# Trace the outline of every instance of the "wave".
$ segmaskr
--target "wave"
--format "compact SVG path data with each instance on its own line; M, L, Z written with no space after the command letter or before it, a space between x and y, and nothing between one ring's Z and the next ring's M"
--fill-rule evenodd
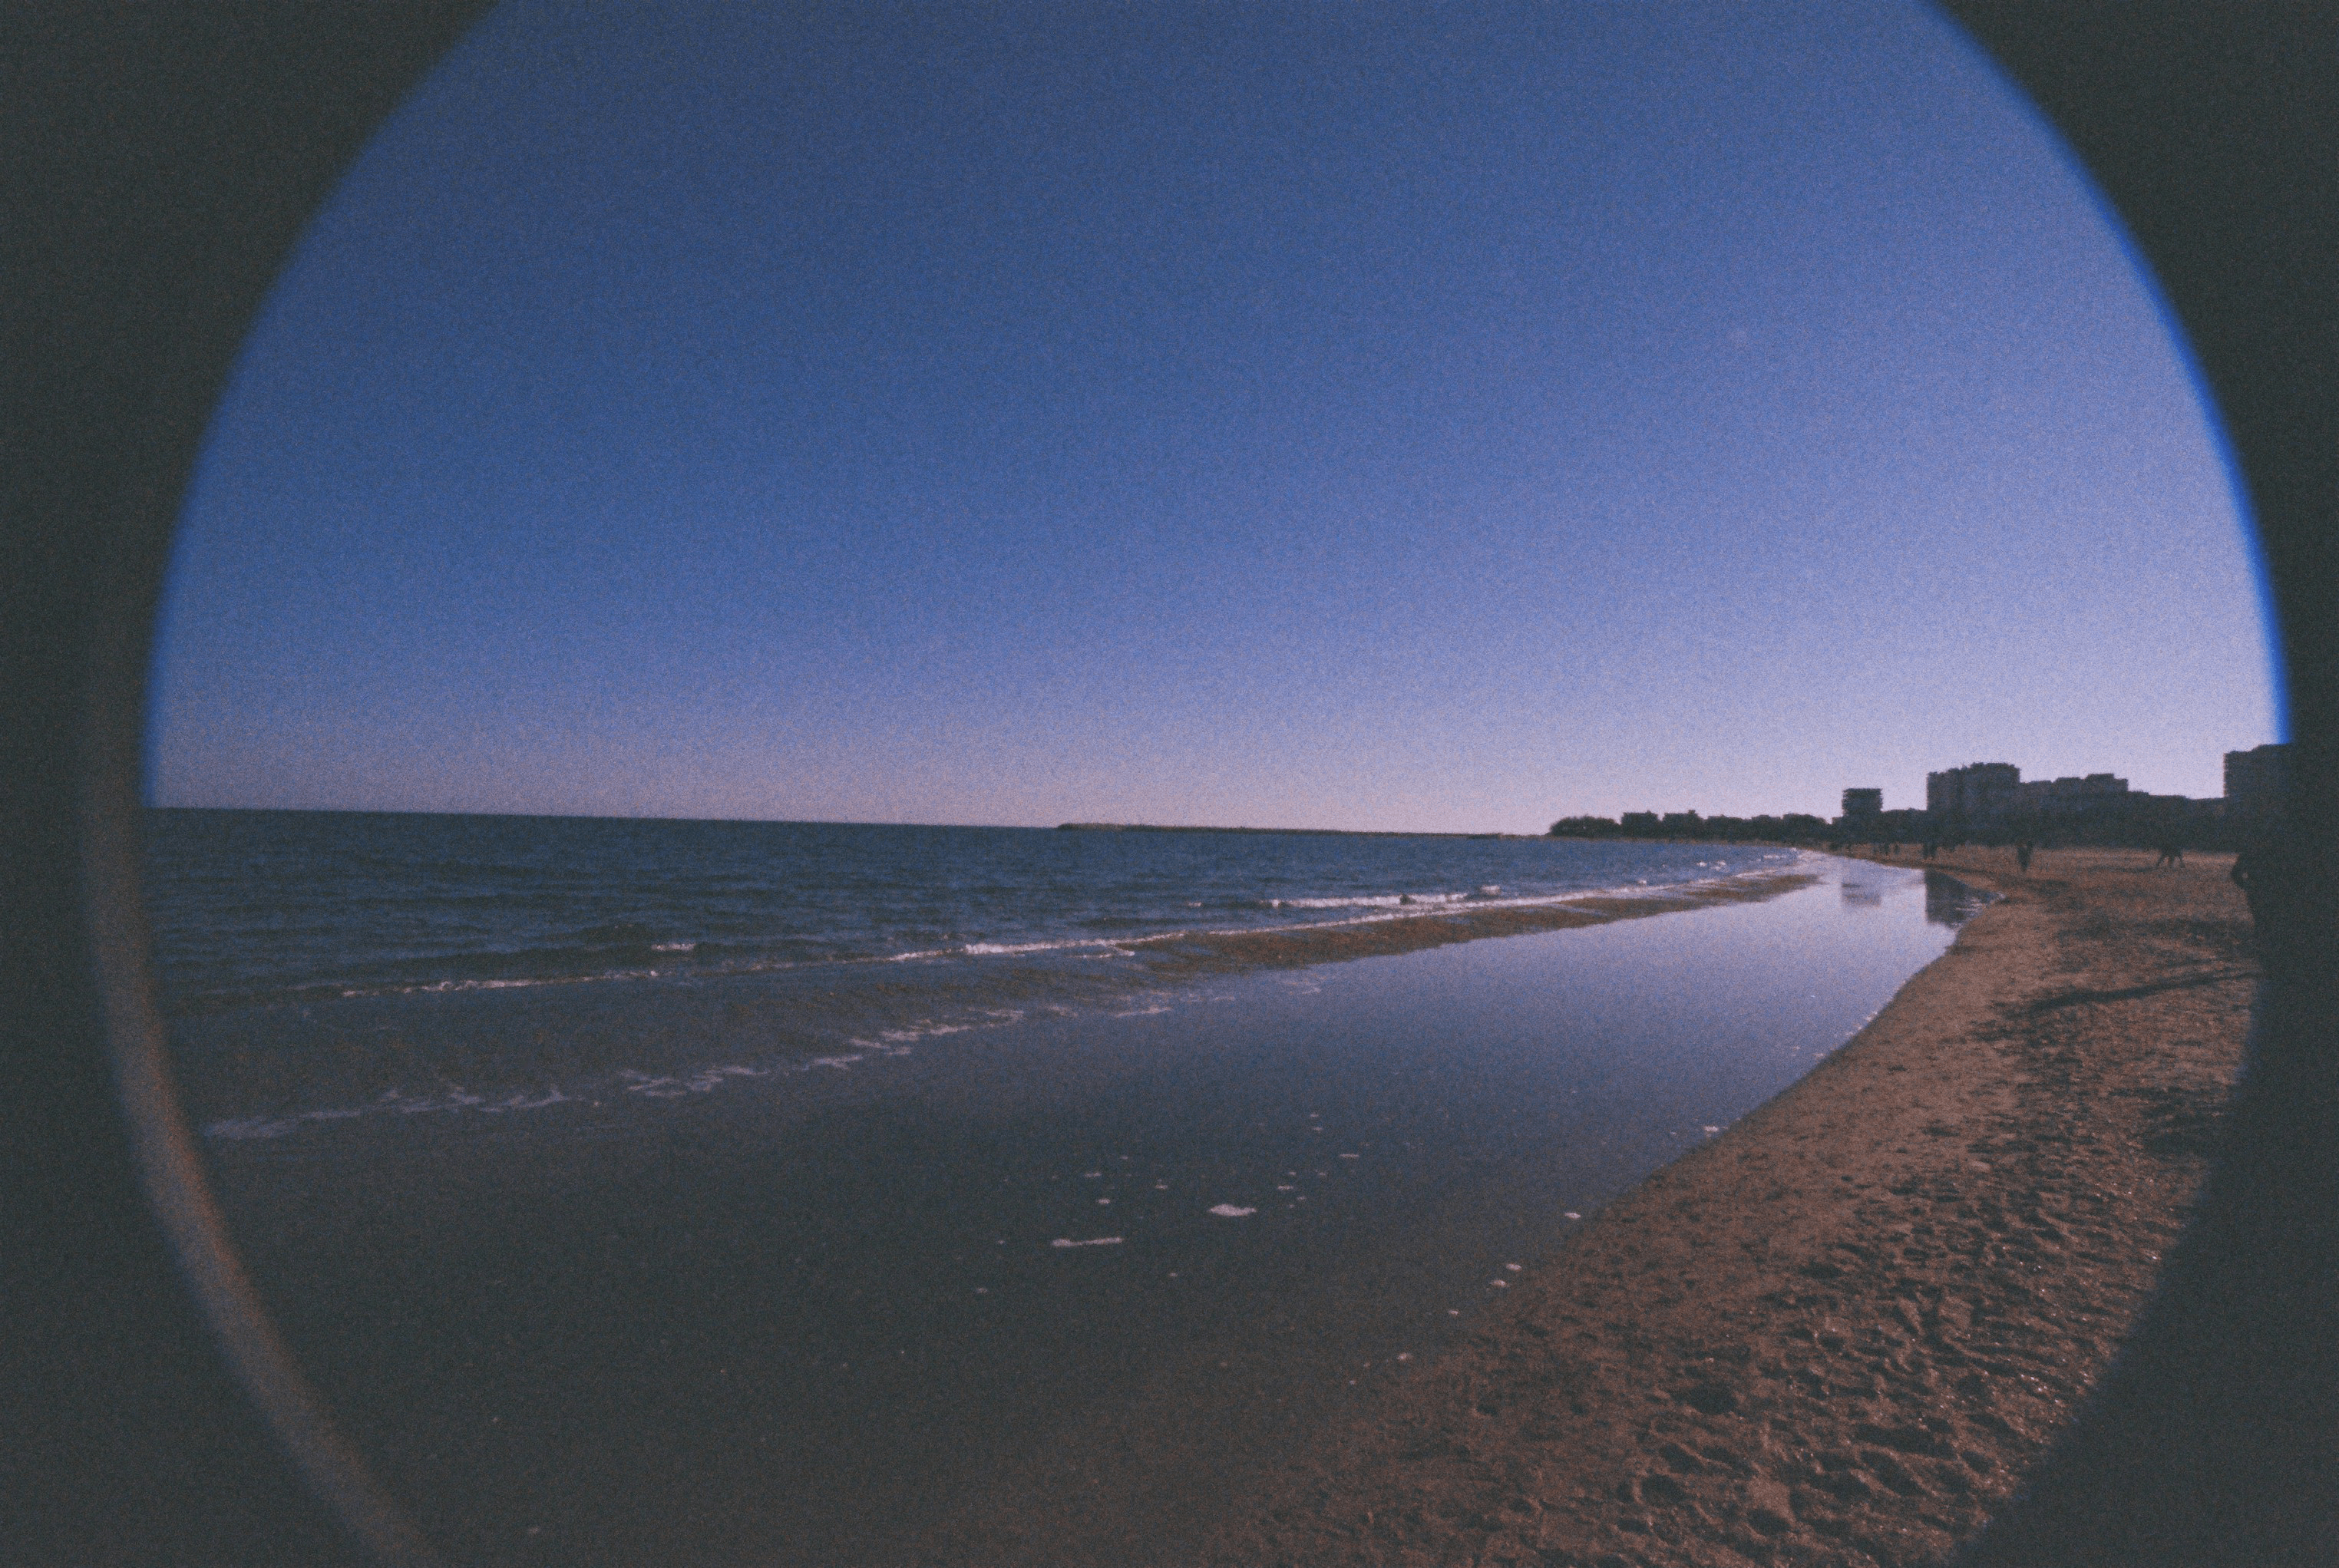
M505 991L588 981L720 979L815 966L965 961L1143 960L1158 964L1164 951L1201 945L1230 953L1247 945L1272 952L1397 942L1395 936L1310 938L1303 933L1380 922L1465 919L1492 935L1487 918L1505 911L1590 910L1600 899L1683 897L1712 881L1767 874L1797 857L1758 853L1672 864L1663 874L1695 878L1653 886L1617 865L1621 885L1520 892L1492 880L1462 887L1371 888L1258 895L1240 889L1148 883L1085 891L1071 903L1063 886L933 883L926 873L888 888L833 889L790 912L750 909L701 894L696 911L653 890L632 912L580 910L569 931L551 922L495 946L492 922L441 922L447 902L433 891L390 911L370 941L396 946L349 952L345 965L322 957L331 928L302 933L316 956L262 966L241 964L217 942L183 965L190 971L210 971L213 984L170 987L174 1015L207 1015L247 1007L383 996ZM950 909L972 890L1002 896L1044 894L1059 905L1051 922L1022 940L1000 932L999 911ZM816 914L823 930L755 932L745 926ZM1545 914L1522 926L1572 922L1578 917ZM429 941L408 945L399 935L428 932ZM527 901L548 896L542 885L518 894ZM962 921L978 930L963 935L947 929Z
M204 1124L201 1130L206 1137L232 1142L282 1138L310 1124L342 1121L374 1115L419 1115L460 1110L489 1115L545 1109L571 1100L556 1085L533 1092L525 1090L490 1097L451 1086L438 1095L416 1095L396 1089L385 1090L370 1101L355 1105L323 1107L278 1114L221 1119Z
M1479 895L1467 892L1381 893L1325 897L1267 898L1257 901L1257 906L1272 909L1395 908L1412 906L1434 906L1464 902Z
M498 1116L581 1103L598 1107L603 1096L654 1100L701 1097L742 1082L829 1070L848 1070L863 1062L908 1055L919 1041L1020 1023L1028 1015L1021 1009L991 1007L959 1020L923 1019L854 1036L841 1051L654 1071L634 1067L600 1068L568 1080L568 1090L557 1082L479 1090L443 1079L437 1089L424 1093L396 1086L368 1097L269 1113L215 1117L201 1124L206 1138L232 1142L280 1139L314 1125L389 1116ZM310 1067L307 1095L324 1099L335 1093L331 1076L346 1062L282 1060L271 1084L279 1093ZM501 1065L524 1070L524 1054Z
M1799 865L1795 868L1766 867L1654 888L1640 886L1505 900L1487 899L1438 908L1381 912L1344 921L1189 932L1130 942L1152 969L1169 974L1304 967L1370 956L1386 956L1496 936L1525 934L1772 897L1812 883L1815 873Z
M1816 880L1806 865L1722 872L1695 883L1506 899L1490 896L1422 908L1367 906L1333 920L1167 933L1113 945L1114 967L962 962L922 975L868 971L864 981L841 987L821 975L804 976L801 989L781 991L785 1026L745 1055L646 1062L641 1038L630 1030L544 1038L543 1030L497 1031L520 1013L491 1013L383 1053L374 1049L310 1050L305 1021L285 1020L273 1040L232 1023L212 1031L203 1054L201 1126L208 1138L226 1141L269 1140L354 1118L496 1118L578 1102L677 1100L830 1073L875 1070L932 1040L1080 1011L1134 1021L1170 1010L1182 994L1202 1000L1211 987L1182 992L1181 983L1207 975L1289 970L1496 937L1545 932L1772 897ZM404 991L505 990L563 980L468 979ZM1057 953L1093 942L995 943L992 957ZM407 1087L381 1090L388 1074L408 1079ZM698 1005L731 1007L718 994Z

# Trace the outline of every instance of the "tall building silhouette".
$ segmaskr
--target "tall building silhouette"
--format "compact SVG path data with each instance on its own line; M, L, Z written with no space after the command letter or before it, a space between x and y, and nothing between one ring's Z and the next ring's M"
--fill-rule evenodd
M2247 751L2227 752L2224 758L2225 805L2227 821L2241 823L2263 823L2286 812L2291 786L2291 746L2285 743L2261 745Z

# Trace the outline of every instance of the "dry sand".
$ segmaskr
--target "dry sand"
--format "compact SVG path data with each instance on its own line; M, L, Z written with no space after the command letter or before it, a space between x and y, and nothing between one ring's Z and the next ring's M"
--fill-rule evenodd
M2018 1485L2112 1361L2202 1178L2217 1117L2240 1065L2255 976L2246 911L2221 855L2156 872L2143 852L2048 851L2022 876L2007 851L1973 850L1933 863L2003 894L1851 1041L1791 1090L1614 1204L1505 1299L1465 1345L1263 1482L1259 1500L1210 1524L1189 1560L1228 1564L1897 1564L1939 1563Z

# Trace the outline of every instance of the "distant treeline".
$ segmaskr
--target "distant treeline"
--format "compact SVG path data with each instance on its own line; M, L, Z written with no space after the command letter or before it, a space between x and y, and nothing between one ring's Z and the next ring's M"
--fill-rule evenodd
M1808 814L1745 817L1701 815L1698 812L1628 813L1618 818L1572 815L1552 823L1549 837L1838 844L1848 843L2018 843L2150 847L2172 843L2200 849L2232 848L2236 828L2216 818L2178 814L2154 804L2058 815L2011 815L1983 825L1934 819L1929 812L1907 809L1830 820Z
M1280 835L1461 838L1469 839L1532 838L1529 834L1507 834L1500 833L1429 833L1390 830L1357 830L1315 828L1290 828L1074 822L1057 824L1057 832Z
M1592 839L1674 839L1703 842L1752 840L1789 843L1825 843L1841 836L1828 821L1809 814L1767 814L1748 818L1718 815L1709 817L1689 811L1661 814L1650 812L1626 813L1619 819L1591 816L1571 816L1552 823L1548 836Z

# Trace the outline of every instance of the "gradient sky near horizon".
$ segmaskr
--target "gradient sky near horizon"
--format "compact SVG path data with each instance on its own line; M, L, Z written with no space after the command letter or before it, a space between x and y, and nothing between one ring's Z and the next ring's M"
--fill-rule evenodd
M1033 824L1073 819L1533 833L1563 814L1834 812L1846 784L1919 806L1928 769L2002 759L2035 776L2110 770L2153 792L2217 794L2221 752L2278 738L2278 701L2254 557L2216 433L2151 293L2087 185L2018 97L1948 23L1915 5L1136 6L565 7L515 0L492 13L385 126L305 238L250 340L197 473L166 596L148 745L157 804Z

